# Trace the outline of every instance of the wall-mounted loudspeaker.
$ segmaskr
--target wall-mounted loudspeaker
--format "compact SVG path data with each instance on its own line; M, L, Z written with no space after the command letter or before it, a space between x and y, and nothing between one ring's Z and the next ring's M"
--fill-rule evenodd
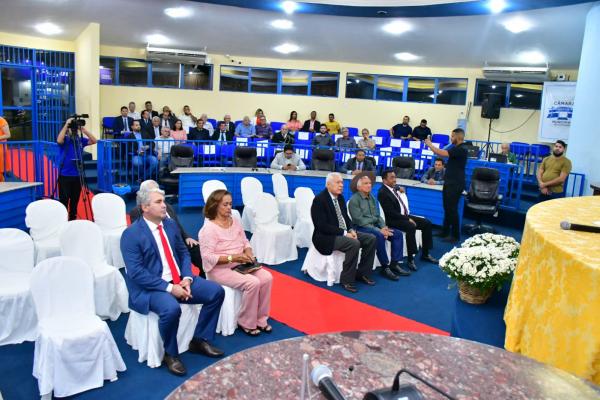
M485 93L482 103L481 116L482 118L491 119L498 119L500 115L501 101L501 95L497 93Z

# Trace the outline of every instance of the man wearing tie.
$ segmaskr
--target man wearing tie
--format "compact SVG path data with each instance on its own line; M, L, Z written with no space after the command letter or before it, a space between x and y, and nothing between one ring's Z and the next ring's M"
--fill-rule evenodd
M370 159L366 159L366 154L364 150L359 150L356 152L356 156L349 159L340 167L340 172L352 175L356 175L364 171L375 171L375 167Z
M142 216L125 230L121 238L121 249L126 267L125 277L129 293L129 307L138 313L147 314L151 311L159 315L159 331L165 347L165 355L164 360L170 372L180 376L186 374L185 367L179 358L177 333L181 312L180 303L191 304L203 304L195 330L194 336L189 345L190 352L202 354L211 357L219 357L224 354L221 350L209 344L214 337L221 306L224 298L224 291L220 285L192 275L189 253L181 237L176 223L171 219L166 217L166 204L164 200L164 192L158 189L138 192L137 202L142 211Z
M407 265L409 269L416 271L416 265L414 261L414 256L417 252L416 237L415 238L416 230L421 230L422 236L422 242L421 259L432 263L437 264L438 260L431 256L429 252L433 245L432 236L432 224L428 219L410 214L407 204L401 195L405 190L396 184L396 176L393 170L387 170L382 173L382 185L378 193L378 200L384 211L385 219L388 226L402 231L406 233L407 257Z
M343 289L353 293L358 291L355 285L356 280L369 285L376 284L369 276L373 268L376 241L374 235L367 233L357 232L352 228L352 224L347 214L346 203L342 194L343 188L343 179L339 173L332 172L327 175L326 182L326 188L314 198L311 208L311 215L314 226L312 242L321 255L329 255L336 250L345 253L343 268L340 278L340 283ZM362 253L360 263L358 263L359 253L362 248Z
M131 132L131 127L134 120L130 117L128 115L129 110L127 106L122 106L120 111L121 115L115 118L113 128L113 134L117 135L126 132Z
M232 141L233 139L233 133L228 130L227 129L226 124L224 121L220 121L219 124L218 128L214 133L211 138L212 140L222 142Z
M141 113L140 125L141 125L142 132L148 132L150 129L152 125L152 120L147 110L143 110Z
M161 133L161 119L156 116L152 118L150 127L146 130L148 133L156 139L160 137Z

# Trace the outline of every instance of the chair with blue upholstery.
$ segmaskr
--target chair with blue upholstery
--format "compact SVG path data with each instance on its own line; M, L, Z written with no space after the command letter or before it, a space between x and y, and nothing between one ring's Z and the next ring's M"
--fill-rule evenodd
M115 117L103 117L102 123L103 133L103 137L108 134L112 134L113 130Z
M354 136L358 136L358 128L354 127L347 127L347 128L349 132L349 136L353 137Z
M431 137L432 142L436 143L440 143L441 146L439 147L442 147L446 145L450 142L450 138L449 135L443 134L432 134L432 139Z
M274 121L270 123L271 128L273 132L274 133L281 130L281 127L286 123L282 122Z

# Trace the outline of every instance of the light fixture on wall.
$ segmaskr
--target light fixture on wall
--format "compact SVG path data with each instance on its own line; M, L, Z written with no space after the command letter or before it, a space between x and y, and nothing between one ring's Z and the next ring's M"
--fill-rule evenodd
M35 29L40 33L44 34L45 35L55 35L63 32L62 28L55 24L50 22L43 22L45 23L40 23L36 25L35 24Z

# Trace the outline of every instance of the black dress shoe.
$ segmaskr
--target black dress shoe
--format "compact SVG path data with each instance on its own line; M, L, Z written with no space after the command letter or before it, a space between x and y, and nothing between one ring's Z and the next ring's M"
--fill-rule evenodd
M440 239L444 242L452 243L456 243L459 242L459 239L455 237L451 236L447 236Z
M175 375L180 376L184 376L187 372L185 367L181 361L178 357L172 356L165 354L163 360L167 367L169 371Z
M191 341L189 345L189 351L193 353L200 354L210 357L217 358L223 356L224 352L216 347L210 345L207 341L194 338Z
M389 268L395 275L400 276L408 276L411 274L410 272L403 269L396 263L391 263Z
M356 287L353 283L343 283L345 284L341 284L341 285L343 289L352 293L356 293L358 290Z
M407 262L407 266L409 270L413 271L417 271L417 268L415 263L414 260L408 260Z
M425 255L423 255L421 256L421 260L429 262L434 264L438 264L439 262L439 260L433 257L429 254Z
M367 276L365 275L361 275L363 276L358 277L358 281L359 280L366 284L371 286L375 285L375 281L374 281Z
M390 280L397 281L399 278L390 268L386 266L382 266L380 272L381 275L386 278Z

